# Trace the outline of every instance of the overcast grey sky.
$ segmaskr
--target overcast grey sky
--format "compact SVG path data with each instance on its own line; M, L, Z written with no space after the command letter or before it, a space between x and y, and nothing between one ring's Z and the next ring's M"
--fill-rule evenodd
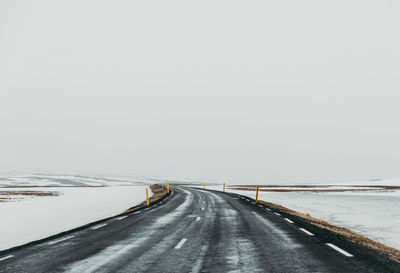
M79 171L218 179L244 183L319 182L356 180L383 177L400 177L400 2L396 0L275 1L267 0L218 0L106 1L2 0L0 6L0 171L20 170L61 172Z

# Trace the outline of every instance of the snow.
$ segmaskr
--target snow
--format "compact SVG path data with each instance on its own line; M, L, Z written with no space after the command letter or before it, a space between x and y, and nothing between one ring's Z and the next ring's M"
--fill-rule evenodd
M346 185L365 186L400 186L400 179L396 178L392 178L388 179L387 178L385 179L376 179L364 181L356 181L340 182L320 183L313 183L311 184L307 183L307 185L315 185L326 186L327 184L332 185Z
M113 216L123 212L127 209L140 203L145 200L145 192L146 186L142 185L134 186L92 187L63 187L7 188L0 188L1 191L14 191L18 190L41 191L50 191L59 193L59 196L34 197L24 198L20 201L10 202L0 202L0 250L6 249L50 236L65 231L105 218ZM150 189L148 194L151 195Z
M304 191L309 191L311 190L316 191L337 190L344 190L348 191L357 190L378 190L383 189L383 187L373 186L364 187L362 186L335 186L331 185L325 186L324 187L317 185L319 186L307 187L301 187L295 186L297 187L289 186L273 186L275 187L265 186L259 187L259 189L266 190L273 190L271 191L278 190L285 190ZM252 187L253 190L257 187Z
M284 206L290 209L304 213L338 226L346 228L389 246L400 249L400 234L399 230L400 222L400 190L373 190L368 192L361 191L316 193L308 192L259 192L259 199ZM366 181L365 184L360 182L357 184L361 186L374 185L383 185L400 186L400 180L394 180L374 181ZM232 190L227 187L227 192L233 192L253 198L255 198L255 191L248 191ZM222 190L222 185L216 186L208 186L207 189Z
M55 187L60 186L64 187L89 186L112 186L135 185L140 185L154 183L153 179L140 178L108 176L82 175L49 174L44 174L38 173L28 174L22 173L24 174L0 174L0 187L28 187L37 186L46 187L51 186Z

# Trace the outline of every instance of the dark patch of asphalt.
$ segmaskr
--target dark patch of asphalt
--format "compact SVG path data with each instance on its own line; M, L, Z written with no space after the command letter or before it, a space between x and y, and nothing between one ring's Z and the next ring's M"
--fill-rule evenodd
M391 272L382 265L371 263L366 256L359 256L348 257L344 249L335 249L335 245L326 245L333 242L306 233L301 227L276 214L259 204L253 204L254 200L235 195L197 189L176 187L171 195L148 208L111 218L53 237L4 252L0 252L0 272L16 272L20 273L31 272L74 272L78 273L103 272L251 272L304 273L308 272L339 273L374 273Z

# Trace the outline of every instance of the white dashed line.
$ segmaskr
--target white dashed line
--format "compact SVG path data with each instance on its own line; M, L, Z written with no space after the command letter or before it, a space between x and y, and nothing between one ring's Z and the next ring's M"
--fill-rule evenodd
M196 221L200 221L200 217L198 217L197 216Z
M149 210L151 208L145 208L147 209L143 209L145 210Z
M134 212L133 214L138 214L142 212L140 211L136 211L138 212Z
M6 256L2 258L0 258L0 261L3 261L10 258L14 257L14 255L9 255L7 256Z
M187 240L186 238L182 239L174 248L176 249L180 249L184 244Z
M268 208L264 208L268 211L270 211L272 210Z
M275 215L280 216L282 215L276 212L274 212Z
M313 236L314 234L303 228L298 228L305 233L310 236Z
M201 210L204 210L204 207L202 207Z
M353 255L338 247L333 244L329 243L326 243L326 245L342 254L347 257L354 257Z
M263 208L263 206L261 205L257 205L261 208Z
M117 218L117 220L121 220L127 218L127 216L124 216Z
M50 245L52 245L63 241L76 237L73 235L71 236L65 237L58 240L53 241L48 243Z
M293 221L287 218L284 218L286 221L292 224L295 223Z
M108 224L103 224L99 225L92 227L93 231L94 230L98 229L107 225Z

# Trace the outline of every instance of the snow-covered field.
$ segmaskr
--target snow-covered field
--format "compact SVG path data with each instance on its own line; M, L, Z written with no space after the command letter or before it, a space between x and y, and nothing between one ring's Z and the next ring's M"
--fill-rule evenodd
M259 199L269 202L279 204L296 211L309 214L314 217L338 226L344 227L361 234L367 237L395 248L400 249L400 190L373 190L368 192L359 191L315 193L311 192L259 192ZM364 185L380 185L400 186L400 180L384 180L382 181L368 181L364 183L357 182L357 186ZM227 192L233 192L255 198L255 191L250 191L232 190L227 188ZM222 185L206 187L209 189L222 190Z
M154 183L154 179L141 178L106 176L82 175L49 174L36 173L34 174L0 174L0 188L7 187L31 187L35 186L50 187L73 187L96 186L114 186L137 185L142 185L145 183Z
M146 185L132 181L121 181L88 177L82 178L71 176L64 181L59 177L42 175L41 179L29 179L27 175L22 177L1 177L0 181L8 186L7 188L0 186L0 191L34 191L57 192L59 196L18 196L10 202L0 202L0 250L6 249L46 237L121 213L127 209L140 203L145 200ZM79 186L71 186L71 181L78 183L92 183L91 185ZM55 187L55 183L54 178L60 183ZM23 187L13 188L20 185L23 181ZM18 180L16 184L11 183Z

